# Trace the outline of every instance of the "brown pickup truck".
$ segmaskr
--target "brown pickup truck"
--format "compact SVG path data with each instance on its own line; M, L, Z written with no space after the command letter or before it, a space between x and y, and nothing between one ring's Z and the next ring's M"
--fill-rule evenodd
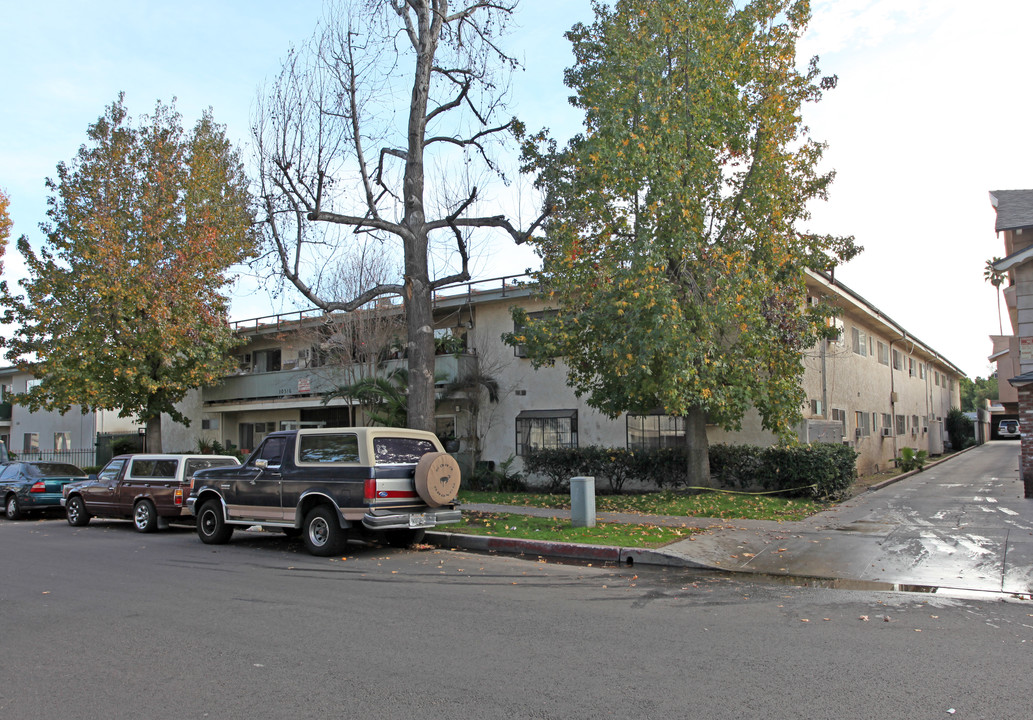
M122 518L132 519L138 532L151 532L171 521L192 522L193 518L185 507L184 501L189 493L190 477L199 470L215 467L238 466L239 462L234 457L213 455L152 454L148 455L124 455L113 458L97 475L91 475L89 479L64 485L61 505L66 508L67 520L72 526L83 526L89 523L91 517Z

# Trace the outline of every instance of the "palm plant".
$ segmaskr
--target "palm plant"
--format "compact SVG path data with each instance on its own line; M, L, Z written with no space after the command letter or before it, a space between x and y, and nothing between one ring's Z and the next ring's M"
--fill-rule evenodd
M987 260L984 269L984 280L993 285L997 291L997 299L999 319L999 332L1003 336L1003 324L1001 311L1000 294L1000 287L1003 283L1005 275L998 271L994 266L1001 258L995 257L990 260Z

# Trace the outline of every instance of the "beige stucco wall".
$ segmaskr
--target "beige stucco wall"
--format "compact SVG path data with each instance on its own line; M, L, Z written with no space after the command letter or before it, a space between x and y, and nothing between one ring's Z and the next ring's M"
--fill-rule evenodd
M858 469L864 474L888 468L903 445L924 449L951 407L958 405L958 371L932 351L911 338L877 310L826 280L810 279L814 295L830 297L844 310L842 342L813 348L803 354L805 404L802 409L805 420L830 420L834 409L844 412L844 439L859 451ZM467 350L476 356L481 373L499 382L500 402L490 404L483 396L476 417L476 434L468 430L475 418L471 401L460 397L438 410L442 419L455 417L458 436L464 440L460 453L470 455L475 434L480 438L480 459L502 462L516 454L516 417L523 411L578 410L578 446L598 445L623 448L628 444L626 415L612 419L593 409L566 384L566 368L561 358L552 366L535 370L528 359L517 357L513 348L502 343L502 335L513 330L511 308L517 304L531 312L545 308L519 287L505 297L483 293L439 311L439 325L467 335ZM300 408L318 405L318 395L302 398L285 396L256 402L223 397L219 403L196 408L198 427L202 416L214 419L219 425L203 433L207 439L237 444L239 423L268 423L272 429L299 418ZM727 432L715 426L708 428L708 441L765 445L775 442L775 436L763 428L758 412L751 411L743 418L741 431ZM311 345L303 340L296 342L289 334L259 335L237 353L280 346L284 365L297 358L297 348ZM882 436L883 414L904 416L904 433L899 433L893 420L889 436ZM865 355L853 352L852 335L854 328L865 334ZM856 436L858 411L868 419L869 433ZM879 342L886 346L890 364L879 363ZM893 351L900 353L901 369L893 369ZM813 400L821 401L821 408L811 408Z
M937 431L951 407L960 405L957 371L915 341L891 334L889 325L863 308L844 312L842 343L830 343L825 354L823 377L821 345L803 353L805 399L804 419L832 419L832 409L842 410L846 416L845 439L859 452L858 469L865 474L889 468L903 446L929 450L932 433ZM509 308L518 302L529 311L544 309L541 302L521 298L477 305L475 329L471 330L471 346L482 358L484 369L499 380L504 395L498 405L490 409L490 428L482 416L483 459L501 461L516 453L515 419L522 410L578 409L579 445L626 446L626 415L612 420L591 409L566 386L566 368L560 358L553 367L534 370L529 360L515 357L513 349L500 342L501 334L514 330ZM772 444L777 438L763 427L758 412L750 411L743 419L741 431L729 432L715 426L707 428L710 443ZM852 331L855 327L865 334L865 356L853 352ZM857 437L857 412L867 414L869 433ZM883 414L891 415L891 435L882 436ZM890 364L879 363L878 343L885 344ZM823 385L826 402L819 412L813 414L810 401L823 399ZM904 415L904 433L898 434L894 417ZM900 353L901 369L893 369L893 351Z

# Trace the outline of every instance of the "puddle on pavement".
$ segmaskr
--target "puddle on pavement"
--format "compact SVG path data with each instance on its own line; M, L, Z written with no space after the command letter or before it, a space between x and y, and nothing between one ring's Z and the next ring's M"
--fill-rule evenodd
M758 573L714 573L723 577L741 581L809 588L897 592L921 594L932 594L945 597L981 600L1033 602L1033 594L975 590L937 586L894 583L836 578L823 578L787 575L777 575Z
M888 533L897 528L896 525L866 521L856 521L847 525L834 528L835 530L845 532L856 532L870 534Z

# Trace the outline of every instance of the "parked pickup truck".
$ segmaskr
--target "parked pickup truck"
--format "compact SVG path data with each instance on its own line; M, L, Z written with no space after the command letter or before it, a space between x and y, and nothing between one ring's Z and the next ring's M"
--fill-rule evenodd
M89 479L67 484L62 491L61 505L65 507L68 523L74 526L86 526L92 517L131 518L138 532L151 532L171 521L192 521L192 517L185 508L184 501L189 492L189 481L192 474L200 469L214 467L236 467L240 465L235 457L216 455L157 454L146 455L119 455L108 462L97 475L91 475Z
M309 553L321 556L338 554L349 536L383 538L392 545L404 547L422 539L425 529L462 520L455 500L461 480L458 465L432 433L405 429L367 427L306 429L270 433L240 468L215 468L195 473L187 505L197 518L197 532L204 544L228 543L234 528L260 525L266 528L277 528L292 536L300 534Z

